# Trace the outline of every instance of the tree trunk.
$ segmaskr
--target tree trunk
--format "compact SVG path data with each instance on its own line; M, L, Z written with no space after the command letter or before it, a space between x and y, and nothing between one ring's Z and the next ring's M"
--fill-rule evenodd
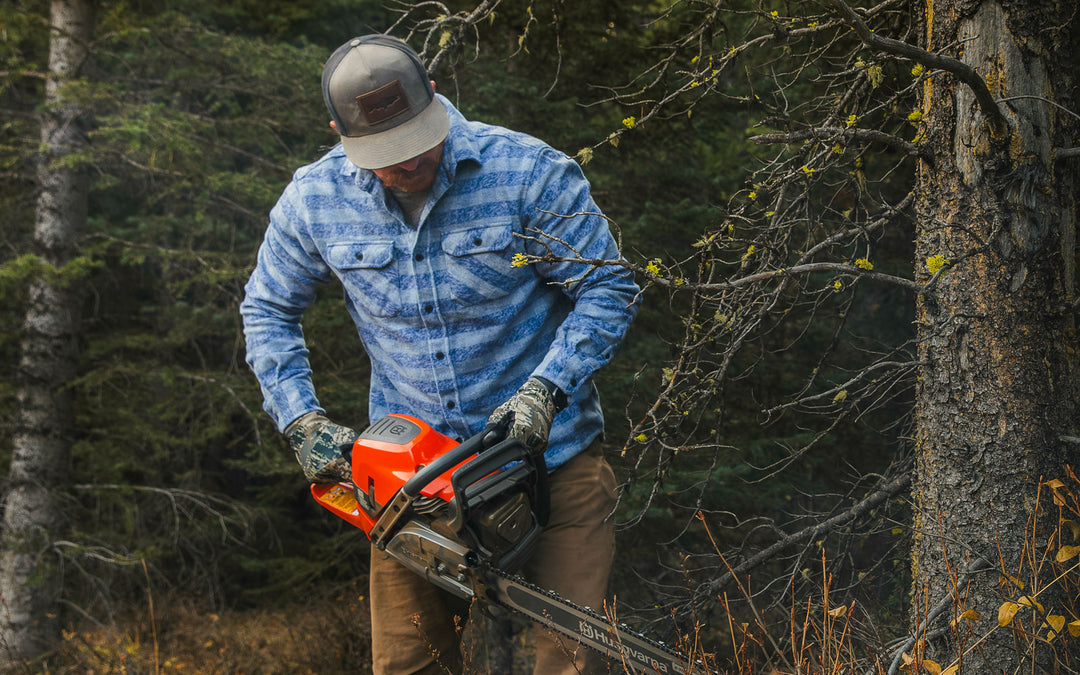
M65 480L73 423L71 393L67 387L75 373L81 293L61 273L45 275L32 283L24 325L17 394L20 408L15 431L4 515L4 532L0 571L0 660L9 665L41 657L56 640L60 569L51 556L51 545L64 521L54 493ZM34 236L40 257L57 271L75 255L87 213L87 180L84 172L63 161L85 144L77 107L65 99L64 84L77 74L87 58L91 31L90 0L51 0L50 11L49 77L46 84L38 175L40 186Z
M1017 1L926 0L923 47L959 58L983 76L1007 123L993 126L968 89L953 77L939 73L928 79L922 94L923 129L933 157L921 164L918 176L917 265L923 283L942 262L946 263L934 289L920 300L917 318L921 357L928 362L919 375L916 408L917 465L914 486L916 521L913 624L921 633L945 626L944 642L918 643L911 656L939 661L943 669L962 654L962 673L1014 673L1021 664L1032 671L1031 641L997 626L998 609L1004 601L1034 594L1050 614L1056 589L1037 579L1032 567L1045 556L1048 528L1056 524L1056 514L1047 509L1033 528L1039 483L1062 475L1068 451L1060 437L1077 433L1078 373L1073 320L1077 171L1080 160L1057 157L1058 148L1075 145L1077 121L1053 103L1075 110L1077 20L1072 3ZM921 627L926 614L939 604L950 608L937 624ZM1025 629L1036 632L1044 617L1020 613ZM975 610L982 618L970 624L973 615L949 625L966 610Z

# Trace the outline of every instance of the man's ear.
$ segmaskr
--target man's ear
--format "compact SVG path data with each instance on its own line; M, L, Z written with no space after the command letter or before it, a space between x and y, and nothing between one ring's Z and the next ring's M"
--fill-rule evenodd
M434 93L436 90L436 84L434 80L429 80L432 90Z
M337 126L335 121L331 120L329 123L330 128L334 131L336 132L338 131Z

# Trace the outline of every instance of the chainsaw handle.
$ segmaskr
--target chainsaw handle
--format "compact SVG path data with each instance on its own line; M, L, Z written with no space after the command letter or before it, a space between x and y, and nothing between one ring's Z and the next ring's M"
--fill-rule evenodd
M505 429L501 430L497 427L489 426L482 431L458 445L420 469L402 486L401 491L409 497L414 498L430 483L443 474L472 455L480 453L493 446L500 441L505 434Z

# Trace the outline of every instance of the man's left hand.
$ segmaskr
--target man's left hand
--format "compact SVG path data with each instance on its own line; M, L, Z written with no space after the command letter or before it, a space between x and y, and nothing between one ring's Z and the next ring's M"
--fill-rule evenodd
M554 416L559 408L556 402L554 385L547 385L536 377L530 377L517 391L513 396L497 408L488 419L488 427L495 426L509 422L507 437L517 438L530 452L541 454L545 451Z

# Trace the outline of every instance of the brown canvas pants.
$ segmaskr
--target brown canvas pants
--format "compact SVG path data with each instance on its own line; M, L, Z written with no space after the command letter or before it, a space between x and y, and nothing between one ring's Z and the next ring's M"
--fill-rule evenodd
M551 474L551 516L532 558L521 571L528 580L569 600L601 611L614 554L614 523L605 520L615 503L615 477L600 451L598 441ZM458 638L469 610L467 603L442 591L373 547L371 552L370 585L373 667L374 675L395 675L461 673L464 667ZM597 656L574 642L552 636L548 631L534 624L531 638L535 654L535 675L575 675L586 672L587 662Z

